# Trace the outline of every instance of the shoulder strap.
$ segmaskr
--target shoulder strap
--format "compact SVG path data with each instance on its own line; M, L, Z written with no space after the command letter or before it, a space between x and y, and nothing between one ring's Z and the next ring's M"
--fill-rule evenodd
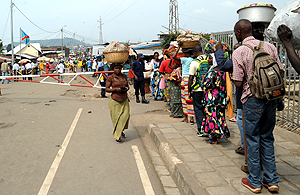
M249 48L254 52L254 48L248 44L243 44L243 45L248 47Z

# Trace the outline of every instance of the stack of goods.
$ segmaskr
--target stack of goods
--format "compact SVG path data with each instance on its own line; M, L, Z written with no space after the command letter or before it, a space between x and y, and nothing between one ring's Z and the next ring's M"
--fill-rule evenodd
M292 31L292 37L291 41L295 49L300 49L300 4L299 0L290 0L290 1L286 3L283 7L276 12L276 15L271 22L266 31L266 34L275 40L279 40L278 36L277 35L277 29L279 25L284 24L289 27Z
M123 63L127 61L129 54L128 48L123 44L119 44L119 42L112 41L104 50L103 48L103 53L105 57L107 62L112 63Z
M211 53L215 53L216 49L216 44L219 42L215 40L211 40L206 44L205 48L205 52L209 54ZM229 44L225 42L221 41L221 42L223 46L223 51L225 51L224 56L226 59L229 55L228 52L231 51L231 48Z
M183 42L182 48L192 48L200 43L201 38L202 40L202 36L201 34L195 35L190 34L190 32L188 31L183 35L179 35L177 38L177 42L179 41Z

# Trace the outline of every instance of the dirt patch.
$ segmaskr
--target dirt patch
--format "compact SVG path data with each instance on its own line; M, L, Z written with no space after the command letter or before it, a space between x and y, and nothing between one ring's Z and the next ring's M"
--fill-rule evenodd
M0 95L0 103L6 103L14 101L5 97L1 97Z
M0 123L0 129L5 129L11 127L12 127L18 123Z
M82 100L87 101L101 100L103 98L100 98L101 89L92 88L94 89L88 88L76 88L72 89L66 90L66 92L60 95L63 96L75 98Z

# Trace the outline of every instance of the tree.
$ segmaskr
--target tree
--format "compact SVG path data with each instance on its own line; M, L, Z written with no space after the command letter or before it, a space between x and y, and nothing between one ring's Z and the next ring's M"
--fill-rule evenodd
M211 34L207 33L203 34L202 33L202 37L208 40L210 40L210 38Z
M162 48L164 49L168 49L170 45L170 44L172 41L176 41L177 37L181 34L179 32L175 32L175 33L168 34L162 41Z

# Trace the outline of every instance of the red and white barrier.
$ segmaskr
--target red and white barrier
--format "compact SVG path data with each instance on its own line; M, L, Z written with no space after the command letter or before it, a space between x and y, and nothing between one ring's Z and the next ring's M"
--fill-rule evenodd
M106 88L99 85L100 79L103 75L106 79L106 75L103 73L112 73L115 71L100 71L98 72L83 72L73 73L53 74L33 75L25 75L5 76L0 76L0 79L4 79L9 80L27 82L38 83L47 84L51 84L69 86L83 87L100 88ZM91 85L86 85L72 84L72 83L77 77L81 78L90 84ZM95 75L99 76L95 84L89 80L85 77L83 77L87 75ZM70 76L72 77L70 81L66 82L62 81L63 80L58 79L58 76ZM37 78L39 77L44 77L43 79L39 81L33 80L25 80L22 78ZM48 79L51 78L55 80L53 82L47 81L46 80ZM122 73L130 71L128 70L122 70Z

